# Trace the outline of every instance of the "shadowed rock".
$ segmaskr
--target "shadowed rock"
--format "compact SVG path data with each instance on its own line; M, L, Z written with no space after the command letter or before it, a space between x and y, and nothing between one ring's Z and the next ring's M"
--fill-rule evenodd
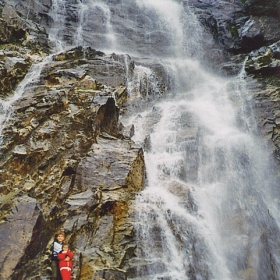
M119 268L124 267L129 260L128 255L133 254L134 243L132 222L130 216L133 211L132 204L135 194L142 189L144 182L144 159L142 149L121 133L123 128L119 120L119 111L115 99L124 107L126 90L123 85L117 86L102 84L90 74L94 69L94 61L102 59L111 61L110 57L100 58L104 54L88 49L77 48L69 51L44 66L40 79L33 84L26 87L22 97L13 106L13 114L4 126L1 159L0 187L2 200L7 202L3 212L0 230L5 241L2 245L1 267L6 279L28 279L30 274L45 278L50 272L50 251L53 234L60 229L65 231L73 249L76 253L76 275L83 275L90 270L92 279L96 270L114 267ZM122 73L118 70L122 63L118 61L110 69L123 80ZM36 262L45 262L38 272ZM11 195L16 189L18 194L16 201ZM103 272L109 277L116 272ZM21 223L12 223L18 218ZM88 57L85 63L84 56Z

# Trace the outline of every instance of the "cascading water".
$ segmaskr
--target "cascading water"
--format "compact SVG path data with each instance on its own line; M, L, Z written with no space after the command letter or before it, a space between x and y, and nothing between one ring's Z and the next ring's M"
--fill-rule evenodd
M80 46L91 45L92 38L87 38L84 31L92 30L94 27L90 25L92 15L96 15L95 22L95 26L99 25L99 32L96 37L105 37L105 39L101 42L109 48L115 48L115 38L110 19L111 14L108 6L100 1L79 1L75 4L68 2L68 3L64 0L53 0L49 15L52 23L47 28L49 35L50 44L52 48L52 53L48 56L34 63L23 80L18 86L11 97L0 101L0 137L1 137L4 124L10 119L12 112L12 104L22 96L27 88L37 82L40 76L43 67L51 61L54 54L61 52L68 48L80 45ZM75 11L77 13L75 30L70 33L69 34L67 26L66 19L72 11L72 6L76 7Z
M86 36L84 31L89 31L94 33L94 29L95 30L99 31L95 34L91 34L91 36L96 35L97 39L102 41L103 47L104 50L111 49L116 49L116 40L111 23L111 13L109 7L101 1L84 1L79 2L78 13L78 26L76 31L76 35L74 38L74 44L77 45L87 46L92 44L92 37Z
M53 54L62 51L65 46L61 37L61 30L59 27L63 26L65 21L65 5L64 1L58 0L54 0L50 13L53 19L52 27L50 30L50 42L52 43L53 47L54 53L44 58L45 59L38 59L30 68L28 72L24 78L14 91L13 95L5 99L0 100L0 109L1 107L0 116L0 144L2 144L2 132L6 122L8 122L13 112L13 108L12 107L15 102L22 97L25 91L29 87L34 85L39 80L41 72L44 66L52 60Z
M278 239L280 221L278 216L279 206L277 199L279 193L273 180L273 176L266 150L253 133L255 128L249 103L245 80L242 75L234 78L223 78L215 76L204 69L200 59L203 55L203 31L186 1L172 0L117 0L114 7L111 1L84 0L76 1L54 0L49 15L53 20L53 24L49 27L50 37L54 46L54 53L75 45L92 46L103 51L107 49L132 54L140 60L144 57L152 61L160 61L171 79L171 90L158 101L154 101L151 107L148 103L145 109L139 108L136 115L125 116L123 122L135 124L134 140L145 148L147 183L144 191L138 195L135 208L139 210L136 218L138 271L130 279L153 280L211 279L220 280L263 280L280 278L280 243ZM129 93L134 94L135 84L148 95L150 90L161 92L157 87L152 70L145 66L135 65L135 76L128 79ZM34 78L33 73L39 74L45 60L41 64L35 65L20 86L8 106L21 96L26 87ZM72 12L76 21L67 27L66 20ZM120 23L123 18L132 24L127 26ZM113 30L116 25L122 30Z
M242 279L278 279L280 275L279 256L280 244L277 238L279 231L277 214L279 207L277 199L279 192L275 186L267 152L254 134L254 121L249 121L252 117L245 80L242 74L234 78L220 78L204 70L198 59L201 54L197 38L201 34L199 25L192 14L177 1L158 1L141 0L137 1L142 13L154 16L160 30L169 41L169 50L161 58L161 62L169 71L174 80L173 91L151 108L131 117L129 121L135 125L135 141L146 147L145 155L147 174L147 184L145 190L138 196L135 207L139 210L136 225L139 240L137 254L139 261L137 279L164 279L168 280L197 279L235 280ZM190 21L193 25L188 29Z
M13 103L22 97L24 91L28 86L32 86L39 78L42 70L44 66L45 65L51 60L51 56L48 56L43 60L37 63L32 65L25 77L15 90L13 95L10 97L4 100L0 100L0 105L1 109L0 114L0 144L2 144L2 132L4 125L10 119L12 112L13 114L12 105Z

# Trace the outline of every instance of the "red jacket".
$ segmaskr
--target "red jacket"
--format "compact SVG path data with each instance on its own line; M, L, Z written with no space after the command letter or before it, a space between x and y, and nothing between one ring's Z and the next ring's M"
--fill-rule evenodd
M59 262L59 268L66 267L68 267L72 269L73 266L72 262L72 258L73 260L74 254L72 252L68 251L65 253L62 252L58 253L57 257ZM65 260L65 259L67 256L71 259L68 261Z

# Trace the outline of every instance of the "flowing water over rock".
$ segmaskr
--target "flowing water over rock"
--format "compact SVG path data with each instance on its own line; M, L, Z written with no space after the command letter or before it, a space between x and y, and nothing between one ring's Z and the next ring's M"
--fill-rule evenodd
M139 271L140 279L277 279L279 271L278 249L280 244L277 237L279 233L277 213L278 203L276 198L279 194L272 179L267 153L262 146L239 119L242 104L234 102L229 97L239 98L234 86L237 81L221 79L205 73L200 69L200 74L208 78L192 90L192 97L188 98L189 92L185 94L174 92L173 96L157 104L150 110L144 112L134 120L136 133L135 140L144 143L143 135L149 135L149 147L145 154L147 170L147 188L139 195L136 208L140 209L138 218L139 242L138 252L147 261ZM147 127L150 118L155 118L156 122L152 128Z
M211 280L249 280L280 279L279 240L279 191L276 186L269 153L258 138L244 73L229 78L217 76L203 64L207 53L208 36L201 27L187 1L165 0L82 0L76 1L54 0L48 14L49 19L45 22L54 54L78 45L85 47L90 46L102 51L127 54L118 57L125 65L126 83L130 97L130 104L121 120L126 125L134 125L135 134L133 140L145 149L146 181L145 190L138 194L134 207L137 211L134 219L137 241L136 254L126 268L129 279L142 280ZM103 263L107 252L110 256L110 263L118 262L107 248L101 250L103 239L94 237L90 241L80 225L81 233L76 239L92 258L94 266L98 255L102 257L98 265ZM4 113L8 113L7 108L22 95L28 84L35 82L51 56L32 68L11 99L3 103ZM110 141L102 139L88 154L78 167L77 179L83 182L82 170L88 160L92 166L97 163L95 150L103 151L102 143ZM76 207L75 200L81 199L86 202L93 192L86 189L81 195L78 191L67 199L67 203ZM102 212L118 212L118 202L113 199L103 204ZM84 176L102 187L103 174L93 177L91 170ZM83 78L84 70L70 71L69 77ZM65 228L71 230L76 221L65 222ZM107 160L100 151L100 166ZM114 178L110 178L113 190L117 189ZM96 237L102 237L104 232L101 226ZM125 185L126 177L119 185ZM141 190L140 181L136 191ZM100 64L107 63L98 58ZM111 221L113 217L103 216ZM132 56L135 66L130 62ZM104 229L109 224L104 222ZM114 160L113 155L109 167Z
M250 105L250 97L242 71L238 77L222 78L204 69L203 64L193 54L199 50L197 36L201 36L199 25L191 13L185 13L183 5L175 1L137 1L144 15L153 14L161 32L169 43L161 63L170 71L175 82L171 91L151 108L139 113L129 121L135 125L135 141L146 147L145 155L147 175L147 188L137 197L136 206L139 211L137 219L139 265L136 279L215 279L219 280L256 279L278 279L280 271L278 254L280 247L279 236L278 201L279 192L274 181L268 153L255 134L256 130L253 114ZM191 29L183 28L191 22Z

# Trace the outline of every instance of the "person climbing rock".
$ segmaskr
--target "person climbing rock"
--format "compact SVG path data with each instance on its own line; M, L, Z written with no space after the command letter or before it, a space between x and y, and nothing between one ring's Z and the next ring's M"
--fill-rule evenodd
M69 249L69 245L67 244L63 244L62 249L62 250L57 256L59 264L60 273L62 278L62 280L71 280L72 266L73 268L72 258L73 260L74 255Z
M52 274L53 280L61 280L61 275L59 272L58 262L57 255L61 252L63 243L65 239L65 234L62 232L60 232L56 234L54 244L53 242L52 259Z

